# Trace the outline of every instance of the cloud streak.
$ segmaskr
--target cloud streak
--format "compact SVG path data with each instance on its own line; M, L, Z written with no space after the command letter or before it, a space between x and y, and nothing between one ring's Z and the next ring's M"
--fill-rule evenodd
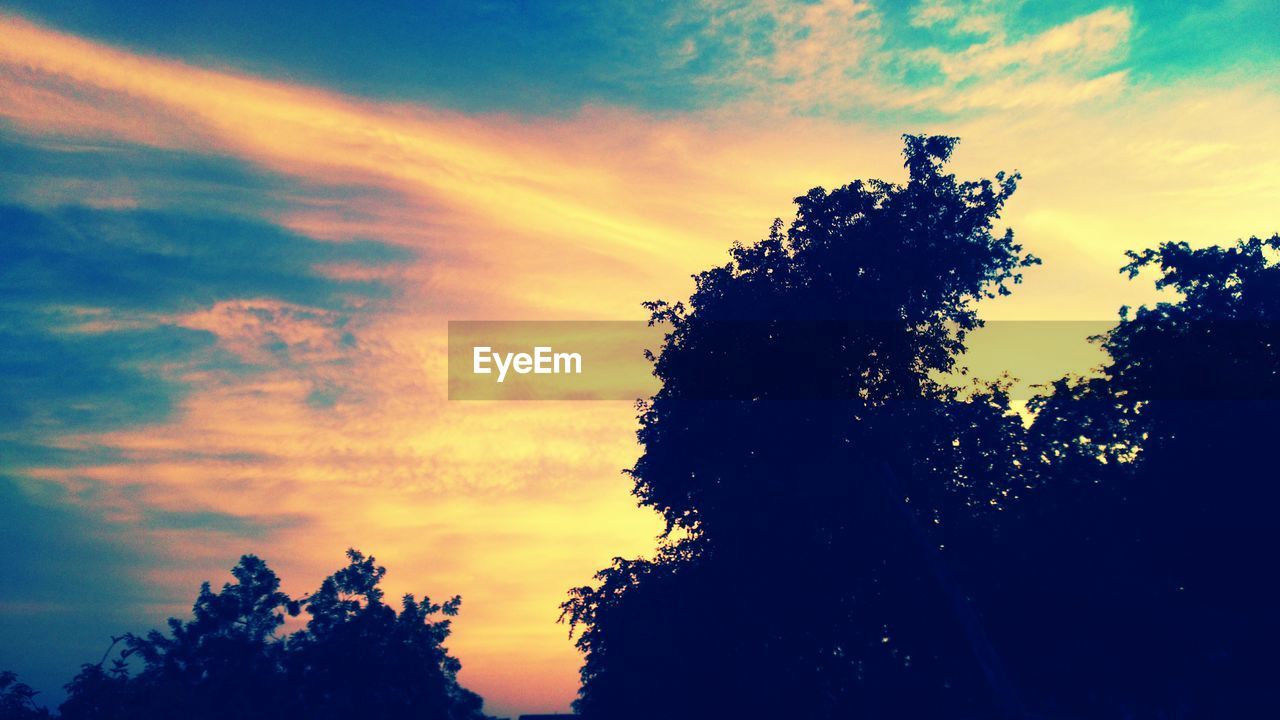
M855 114L878 110L955 113L986 109L1066 107L1103 97L1114 97L1126 87L1127 71L1118 65L1126 55L1133 23L1129 9L1108 7L1034 33L1015 36L1010 3L927 2L913 10L910 25L939 35L923 48L896 42L882 9L871 3L848 0L750 3L733 0L707 0L690 13L703 17L702 30L685 53L717 58L702 81L708 85L738 87L748 100L778 106L787 111Z

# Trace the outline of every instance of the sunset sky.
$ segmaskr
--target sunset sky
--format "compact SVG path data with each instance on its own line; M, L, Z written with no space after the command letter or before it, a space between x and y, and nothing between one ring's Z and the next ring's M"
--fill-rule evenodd
M1025 178L1004 219L1043 262L1013 296L986 306L985 318L1111 320L1120 305L1151 300L1150 277L1130 282L1118 273L1124 250L1176 239L1200 245L1280 231L1280 6L1272 0L1105 2L601 2L391 2L378 11L338 2L0 2L0 613L0 669L13 669L54 703L79 664L99 659L112 634L147 629L188 610L202 579L221 584L241 553L262 555L296 595L315 587L354 545L388 566L388 591L464 596L450 648L463 663L462 683L485 696L491 714L564 711L576 692L579 658L557 616L560 601L614 556L646 553L661 525L636 506L622 471L637 455L631 402L447 402L445 324L450 320L643 319L642 300L687 296L691 273L724 261L731 242L758 240L804 190L869 177L901 180L900 134L927 131L961 136L955 171L974 178L1016 168Z

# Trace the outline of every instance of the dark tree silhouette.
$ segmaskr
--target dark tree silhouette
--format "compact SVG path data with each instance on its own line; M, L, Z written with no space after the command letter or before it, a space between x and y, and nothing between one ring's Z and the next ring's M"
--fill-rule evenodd
M406 595L398 613L383 602L379 584L386 572L372 558L350 549L348 565L327 579L316 593L296 601L280 591L279 579L260 558L246 554L232 572L235 579L215 594L205 582L194 605L192 621L170 620L167 634L155 630L145 636L125 635L123 649L107 669L102 662L86 665L71 683L59 714L67 720L147 720L153 718L272 718L421 718L425 720L483 720L480 697L458 685L456 674L461 664L442 647L461 601L456 597L440 605ZM281 638L277 633L288 617L305 610L312 617L305 628Z
M951 369L977 319L974 303L1020 280L1019 270L1038 261L992 227L1019 176L997 174L995 180L960 181L943 170L956 142L954 138L906 136L907 184L858 181L828 193L820 187L797 199L797 216L786 231L778 221L764 241L732 248L730 264L699 274L689 304L650 303L653 321L671 328L653 366L663 388L639 410L644 454L630 472L638 499L664 516L667 528L655 560L619 560L597 575L598 585L574 589L562 616L583 631L578 642L585 655L578 711L590 718L942 716L961 717L1020 712L1020 700L948 560L944 534L951 515L981 515L1002 503L1017 467L1023 430L1000 386L986 387L967 399L933 378Z
M1033 258L991 228L1017 177L965 183L942 171L955 140L907 136L908 183L858 182L829 193L819 189L797 199L797 220L754 245L733 247L730 264L699 274L689 305L652 302L653 321L671 328L653 365L663 388L639 409L643 455L630 472L639 501L661 513L668 525L653 559L617 560L589 586L574 589L562 609L585 656L577 710L589 718L697 717L1204 718L1280 716L1274 656L1280 637L1273 571L1280 489L1273 446L1280 390L1280 236L1200 249L1173 243L1129 256L1129 276L1153 267L1177 300L1121 313L1121 322L1099 339L1110 358L1093 376L1062 378L1029 404L1030 426L1012 412L1004 383L960 393L934 381L953 367L976 320L975 301L1004 289Z
M972 556L975 567L986 562L981 585L1003 647L1018 655L1020 681L1043 697L1045 706L1072 717L1259 717L1280 715L1280 697L1274 678L1280 630L1272 568L1278 548L1275 515L1280 497L1273 442L1280 397L1280 272L1280 236L1247 239L1231 247L1192 248L1172 243L1130 256L1129 276L1154 265L1160 273L1156 285L1176 290L1180 299L1122 313L1121 322L1100 339L1111 358L1096 377L1061 381L1032 404L1037 413L1028 441L1036 486L1001 519L1002 544Z
M395 718L444 718L462 720L481 717L482 698L460 686L455 676L462 664L448 654L443 643L450 633L450 619L457 614L462 600L456 596L441 604L405 595L400 613L382 602L383 593L378 586L386 570L354 550L349 552L350 565L324 581L320 589L306 600L306 611L311 617L306 630L290 637L287 646L288 687L297 689L300 707L312 708L311 718L349 718L355 716ZM432 620L439 613L446 619Z
M10 671L0 671L0 718L7 720L36 720L50 717L48 711L36 702L35 698L38 693L28 685L19 681L16 674Z

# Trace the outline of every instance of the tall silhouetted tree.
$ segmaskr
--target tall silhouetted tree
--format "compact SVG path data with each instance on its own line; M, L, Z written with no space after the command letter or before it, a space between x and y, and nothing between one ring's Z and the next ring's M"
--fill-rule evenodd
M483 720L480 697L458 685L456 674L461 665L443 646L461 602L457 596L440 605L406 595L398 612L384 603L379 585L386 571L355 550L349 550L349 564L324 581L318 592L296 601L280 591L279 578L257 557L246 554L232 572L235 580L214 594L207 582L202 586L189 621L170 619L167 633L154 631L144 636L124 636L124 649L108 669L101 663L87 665L67 687L68 697L60 710L66 720L226 719L339 718L355 717L436 720ZM305 610L312 617L305 628L281 638L277 633L288 617Z
M654 560L621 560L597 575L598 585L576 589L563 608L585 654L578 711L591 718L942 716L958 717L1020 712L1020 700L945 554L950 517L982 515L1003 503L1018 467L1022 428L999 385L963 397L934 379L953 368L967 333L978 326L975 301L1004 292L1035 259L992 225L1019 178L1001 173L993 180L961 181L945 171L955 138L906 136L908 182L858 181L830 192L818 188L797 199L796 220L752 246L734 246L729 264L699 274L689 304L650 303L653 321L670 327L653 369L663 388L639 409L643 455L630 472L638 499L663 515L668 528Z

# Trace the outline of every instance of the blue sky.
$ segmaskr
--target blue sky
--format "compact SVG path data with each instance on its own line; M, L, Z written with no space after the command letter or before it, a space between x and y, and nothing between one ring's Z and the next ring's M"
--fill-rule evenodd
M717 24L736 3L602 2L394 2L379 4L378 11L344 2L268 3L73 2L55 1L5 3L15 10L84 36L215 67L228 67L374 97L417 100L470 111L500 111L541 114L572 111L585 104L618 104L651 110L686 111L733 99L749 90L734 84L705 84L745 60L736 43L751 40L751 56L773 53L768 34L777 23L776 15L761 11L726 31ZM1112 7L1131 12L1137 30L1113 66L1125 65L1137 77L1160 81L1241 67L1274 72L1279 52L1273 38L1280 29L1280 8L1261 0L1111 3L1094 0L1065 0L1061 2L983 2L963 4L967 13L998 13L1002 30L1013 43L1075 18ZM884 55L925 48L960 49L985 36L944 23L923 27L917 20L921 3L876 3L867 10L878 19L874 37ZM909 79L928 84L929 74L919 71Z

